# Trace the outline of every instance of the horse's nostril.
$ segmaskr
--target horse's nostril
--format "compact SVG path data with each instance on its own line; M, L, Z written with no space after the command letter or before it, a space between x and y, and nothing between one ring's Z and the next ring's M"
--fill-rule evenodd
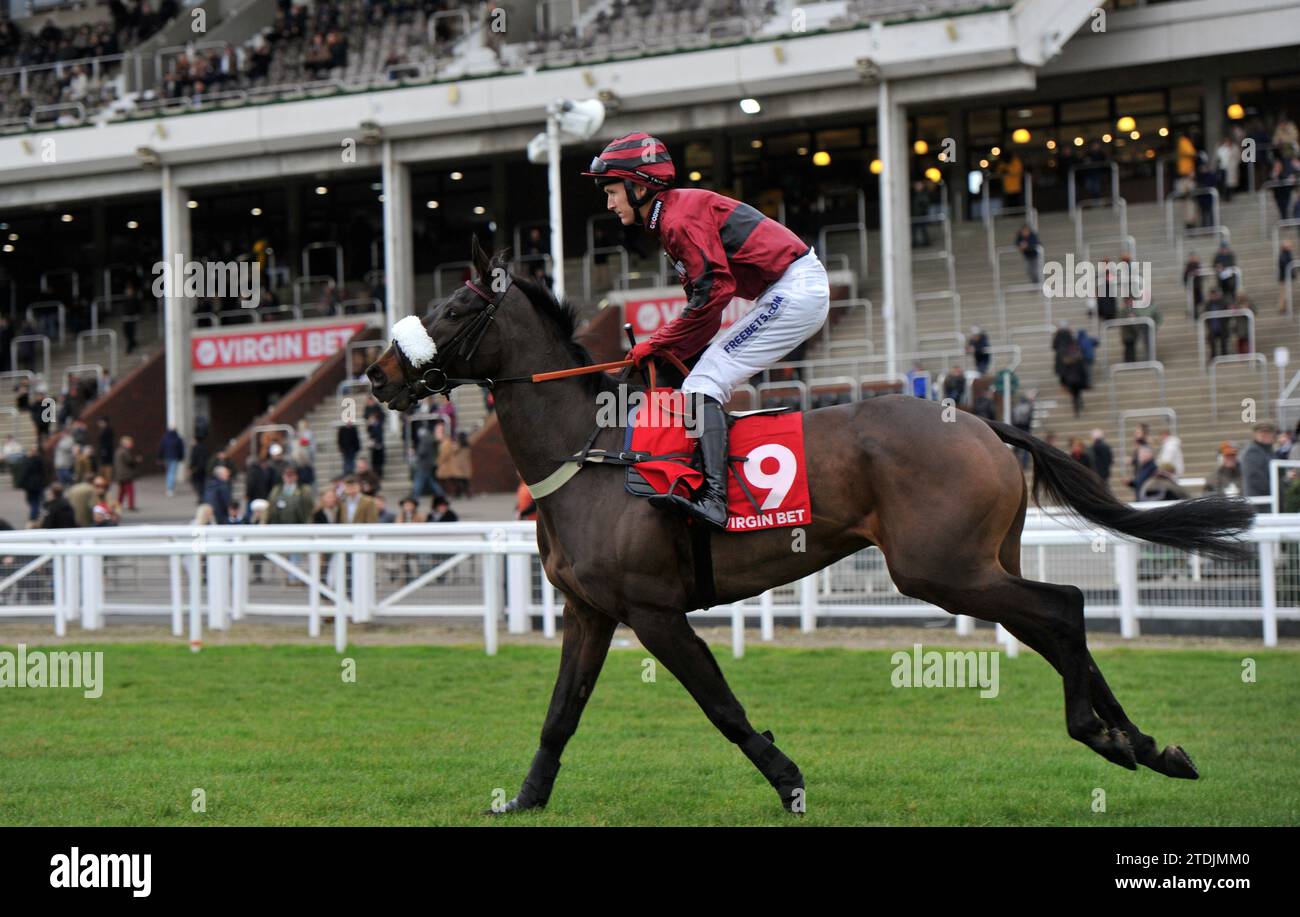
M381 386L386 380L384 373L379 367L373 365L367 369L366 374L373 386Z

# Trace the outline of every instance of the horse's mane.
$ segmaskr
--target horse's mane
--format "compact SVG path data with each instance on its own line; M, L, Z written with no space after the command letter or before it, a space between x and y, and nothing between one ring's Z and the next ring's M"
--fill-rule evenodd
M569 355L581 366L593 365L595 361L590 352L576 337L579 320L577 309L571 302L557 300L549 288L534 280L515 276L514 283L524 294L536 310L552 324L563 342ZM579 377L588 383L593 392L615 388L616 381L605 373L593 373Z

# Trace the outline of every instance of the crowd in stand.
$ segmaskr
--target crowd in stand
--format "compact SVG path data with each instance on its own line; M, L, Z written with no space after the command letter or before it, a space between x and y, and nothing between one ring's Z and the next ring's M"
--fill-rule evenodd
M151 36L178 14L179 6L176 0L109 0L107 17L99 21L61 29L50 17L35 31L25 31L16 23L0 12L0 69L24 66L35 66L76 61L83 62L50 71L47 79L31 75L26 95L17 92L17 80L12 81L14 92L3 93L3 117L28 118L36 105L77 102L96 103L112 92L110 77L117 71L106 66L97 69L87 62L91 59L118 55Z

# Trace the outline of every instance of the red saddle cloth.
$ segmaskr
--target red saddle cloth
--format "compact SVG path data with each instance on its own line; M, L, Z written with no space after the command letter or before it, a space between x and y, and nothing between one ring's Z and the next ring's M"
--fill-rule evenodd
M730 426L728 452L735 460L730 463L728 479L728 531L750 531L811 524L811 507L806 475L802 413L794 412L772 415L756 415L738 419ZM629 450L667 457L632 465L657 493L675 492L687 497L704 482L702 473L688 463L699 442L687 434L687 426L682 420L685 401L680 391L661 388L646 391L646 400L629 414Z

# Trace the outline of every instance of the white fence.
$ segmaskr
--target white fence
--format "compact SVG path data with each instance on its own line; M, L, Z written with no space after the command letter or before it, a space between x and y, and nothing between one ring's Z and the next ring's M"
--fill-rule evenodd
M403 525L199 526L179 525L0 532L0 640L5 617L50 617L56 634L63 636L70 620L91 631L134 616L169 617L173 635L187 634L195 650L202 645L204 627L221 631L253 615L304 619L309 636L320 636L322 619L332 616L336 650L344 651L349 623L410 618L481 618L487 654L495 654L502 618L511 634L528 632L539 615L545 637L553 637L563 600L542 575L532 522ZM1088 618L1117 620L1122 636L1138 636L1143 620L1258 621L1264 645L1276 645L1279 621L1300 619L1300 514L1260 514L1251 535L1252 557L1228 563L1063 523L1047 513L1030 512L1022 544L1022 573L1028 578L1073 584L1084 590ZM830 619L947 619L946 612L900 594L892 584L880 553L870 548L816 573L746 601L695 613L694 617L731 622L734 654L743 655L745 619L758 618L762 640L773 640L776 619L796 621L805 633ZM957 616L957 633L972 633L973 619ZM1013 653L1016 644L998 629Z

